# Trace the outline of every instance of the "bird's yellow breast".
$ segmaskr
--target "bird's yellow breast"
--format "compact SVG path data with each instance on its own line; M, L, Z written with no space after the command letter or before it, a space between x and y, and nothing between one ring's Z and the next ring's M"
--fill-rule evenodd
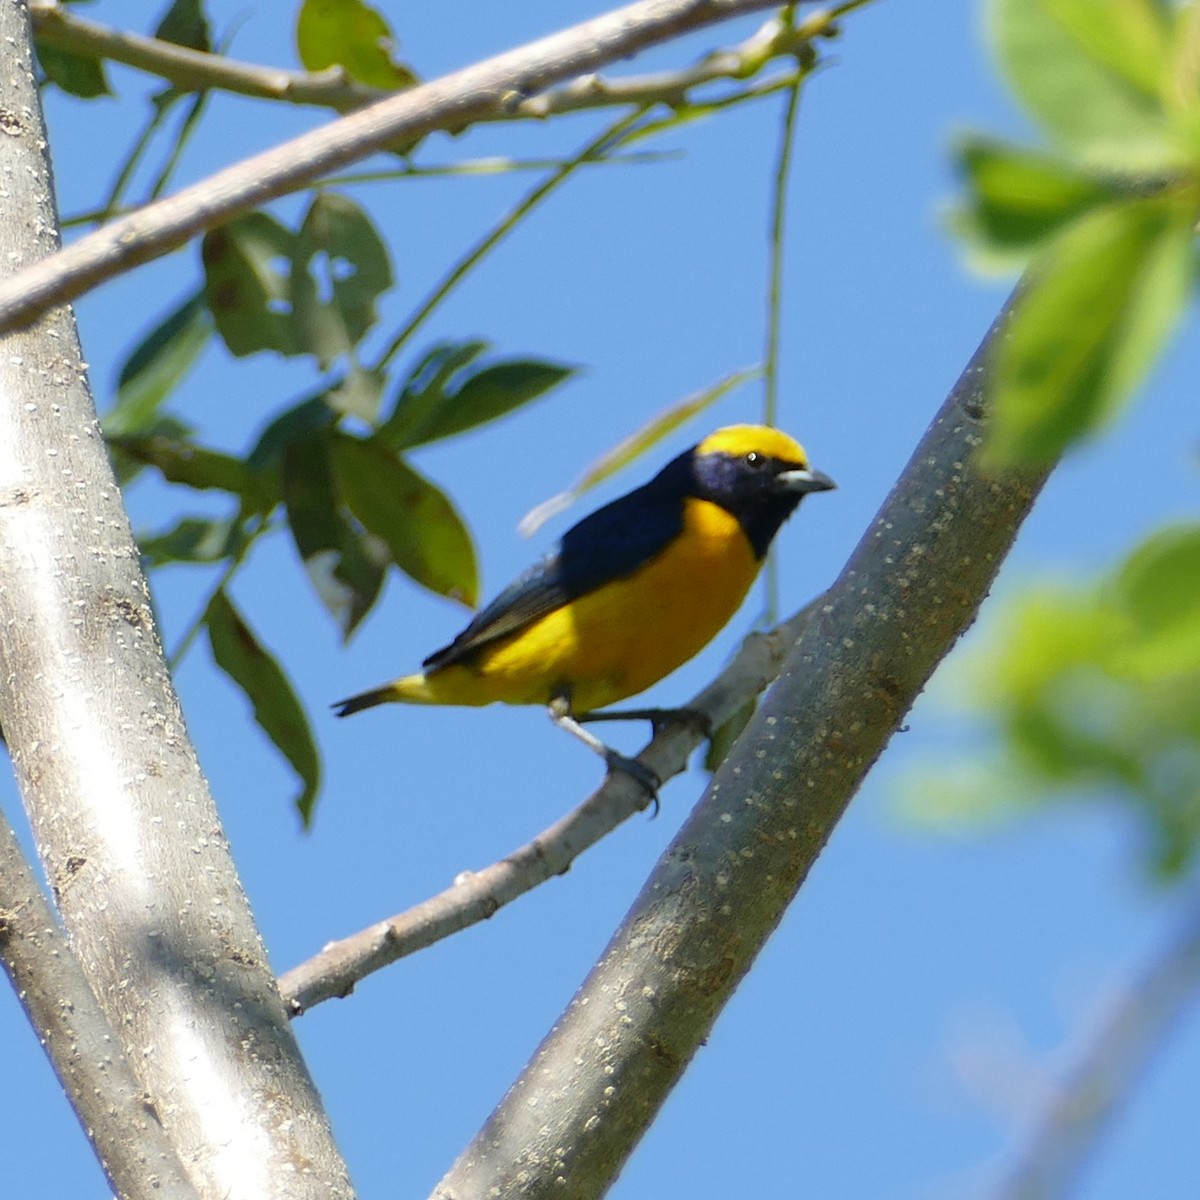
M480 650L469 664L458 664L428 674L427 685L440 703L485 704L497 701L518 704L545 704L565 690L575 712L589 712L643 691L699 652L735 614L761 566L735 517L716 504L692 498L685 501L683 529L666 548L631 575L610 582L542 618L522 630Z

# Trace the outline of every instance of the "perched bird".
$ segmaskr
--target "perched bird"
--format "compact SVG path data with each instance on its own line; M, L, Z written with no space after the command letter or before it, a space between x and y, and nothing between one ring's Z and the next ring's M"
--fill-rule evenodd
M594 711L643 691L699 652L735 614L757 574L775 534L806 494L835 488L832 478L811 468L801 445L769 426L738 425L721 428L670 462L651 481L583 518L563 536L557 549L514 581L449 644L426 658L421 671L336 703L338 717L388 702L477 706L495 702L548 705L552 719L589 745L612 766L628 771L655 793L658 783L645 768L612 750L578 723L607 716Z

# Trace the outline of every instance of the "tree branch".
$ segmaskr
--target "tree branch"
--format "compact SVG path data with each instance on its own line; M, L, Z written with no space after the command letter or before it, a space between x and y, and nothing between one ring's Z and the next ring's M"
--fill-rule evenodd
M843 572L788 655L785 668L578 993L485 1126L435 1190L439 1200L494 1194L527 1199L569 1193L580 1200L602 1195L649 1124L796 893L844 809L933 670L973 619L1045 476L984 475L973 461L984 414L988 351L1005 326L1002 314L963 374Z
M0 960L112 1185L123 1200L197 1200L197 1195L156 1112L120 1050L120 1044L62 934L10 826L0 814Z
M71 54L120 63L162 78L182 92L220 90L249 97L349 111L380 99L385 93L350 80L340 66L310 73L263 66L193 49L164 40L119 30L88 20L53 2L30 3L30 15L37 41Z
M26 332L6 336L0 356L0 717L31 826L76 959L144 1093L202 1196L237 1199L344 1200L353 1191L290 1029L163 661L139 558L97 424L72 315L60 308ZM11 271L53 252L57 241L44 127L33 75L30 29L22 0L0 0L0 43L6 47L6 69L0 76L0 174L5 180L0 262ZM93 1095L81 1098L85 1124L103 1124ZM118 1190L136 1195L142 1184L120 1177Z
M478 121L508 116L523 100L555 84L684 33L772 6L773 0L641 0L639 2L393 96L223 170L201 182L117 220L0 283L0 332L26 325L51 306L73 300L102 281L177 248L197 234L389 146L417 139L435 130L459 130Z
M236 60L151 37L119 30L82 18L57 3L35 2L29 8L38 40L69 53L117 62L162 78L181 91L221 90L248 97L348 112L384 98L389 93L354 82L339 66L316 72L295 71ZM839 17L870 0L853 0L814 12L789 29L774 16L751 37L732 47L714 52L690 67L613 80L591 74L486 118L499 121L528 120L601 107L686 103L689 91L718 80L747 78L773 58L800 55L814 38L835 36Z
M1133 1084L1188 1009L1195 1004L1200 986L1200 906L1193 905L1177 933L1119 999L1079 1054L1077 1062L1055 1095L1008 1178L995 1193L997 1200L1050 1200L1068 1195L1090 1155L1095 1152L1100 1136L1133 1091Z
M577 808L505 858L477 872L463 872L448 889L405 912L324 947L319 953L282 976L279 985L285 1001L296 1015L327 999L347 996L362 978L404 957L494 915L501 908L541 884L567 871L575 859L631 816L649 806L644 790L625 775L615 774ZM752 634L720 676L685 706L687 710L703 715L709 728L716 728L767 687L776 676L789 646L793 643L819 601L813 602L768 634ZM661 729L637 759L665 781L684 771L691 753L705 740L704 721L680 720Z

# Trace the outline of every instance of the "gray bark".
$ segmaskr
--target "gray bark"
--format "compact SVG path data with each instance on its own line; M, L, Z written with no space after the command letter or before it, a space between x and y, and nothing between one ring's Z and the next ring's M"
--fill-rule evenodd
M816 609L762 705L655 871L594 970L496 1111L434 1192L438 1200L498 1197L600 1196L606 1191L795 895L842 813L932 672L973 619L1042 483L1043 476L985 475L972 462L984 415L988 348L1003 331L1003 315L966 369L836 583Z
M72 314L62 308L4 339L0 354L0 716L40 854L75 955L139 1079L149 1103L205 1197L345 1197L352 1192L314 1088L296 1046L163 661L136 549L97 426ZM7 67L0 79L0 265L8 276L54 252L58 242L43 124L31 69L28 17L19 0L0 0L0 38Z

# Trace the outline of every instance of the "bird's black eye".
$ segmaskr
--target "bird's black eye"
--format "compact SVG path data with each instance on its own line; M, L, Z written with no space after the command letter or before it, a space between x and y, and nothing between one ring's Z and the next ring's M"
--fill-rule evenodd
M744 456L743 460L746 465L753 468L761 467L764 461L763 456L755 451L749 451Z

